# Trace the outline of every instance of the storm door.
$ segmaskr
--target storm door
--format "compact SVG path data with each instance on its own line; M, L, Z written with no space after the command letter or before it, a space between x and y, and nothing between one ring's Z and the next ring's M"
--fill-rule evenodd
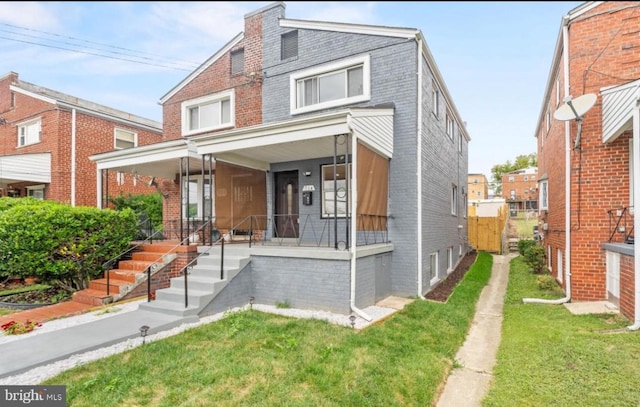
M276 237L281 238L298 238L299 214L298 179L298 170L294 171L278 172L274 174L275 178L275 217L274 222L275 228L274 232Z

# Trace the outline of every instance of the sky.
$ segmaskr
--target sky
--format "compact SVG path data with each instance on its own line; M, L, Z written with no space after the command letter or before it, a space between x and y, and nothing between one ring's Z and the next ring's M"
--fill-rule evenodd
M244 29L244 16L273 2L0 2L0 77L12 72L18 73L20 80L161 122L163 113L158 101L200 65ZM286 1L285 18L375 25L420 29L456 107L470 135L468 172L484 174L490 179L493 166L536 152L535 130L563 15L584 2L429 2L306 2Z

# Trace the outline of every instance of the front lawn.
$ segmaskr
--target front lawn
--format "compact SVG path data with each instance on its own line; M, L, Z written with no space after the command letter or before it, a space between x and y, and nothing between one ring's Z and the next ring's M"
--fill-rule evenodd
M194 328L176 336L149 343L135 349L81 366L46 381L48 385L66 385L68 402L73 406L293 406L427 406L432 404L439 386L447 376L454 363L455 354L464 341L481 291L490 278L493 257L487 253L479 253L477 259L446 304L424 301L414 301L389 319L358 332L351 329L316 320L301 320L249 310L226 315L222 320Z

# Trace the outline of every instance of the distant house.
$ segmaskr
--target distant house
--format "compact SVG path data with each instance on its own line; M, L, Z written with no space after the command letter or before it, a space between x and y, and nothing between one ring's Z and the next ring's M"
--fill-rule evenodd
M0 78L0 136L2 140L0 147L0 196L24 197L29 196L39 199L49 199L74 205L96 206L96 164L88 159L90 155L111 150L119 150L162 141L161 123L84 100L20 80L18 73L10 72ZM133 174L113 173L107 194L112 196L132 192L154 192L146 184L138 183Z
M502 175L501 180L502 188L501 197L508 203L511 216L517 216L518 213L529 211L537 210L538 205L538 180L537 175L538 169L534 167L530 167L506 173Z
M198 299L190 297L182 312L201 315L248 303L249 298L258 303L286 302L295 307L363 314L361 310L391 295L410 297L422 296L446 277L469 249L466 236L468 134L421 32L417 29L285 19L285 4L278 1L245 16L245 29L161 98L165 143L92 156L100 171L136 171L163 179L165 227L183 226L187 232L180 235L181 241L211 221L228 243L224 249L235 254L237 264L220 279L219 248L198 248L207 254L197 259ZM186 289L180 279L145 307L175 313ZM209 233L195 237L206 247Z
M638 225L634 213L634 191L640 191L638 170L640 137L639 117L640 77L638 62L640 16L638 2L586 2L568 12L561 20L553 61L550 70L536 132L538 146L539 186L539 230L547 255L548 267L564 288L567 301L596 301L607 300L617 305L622 313L633 321L633 328L640 328L640 277L638 265L640 254L638 247L634 245L634 232ZM571 101L579 116L556 113L573 113L567 101Z
M468 199L469 201L476 200L485 200L489 198L489 183L487 177L483 174L479 174L473 173L468 175L467 181Z

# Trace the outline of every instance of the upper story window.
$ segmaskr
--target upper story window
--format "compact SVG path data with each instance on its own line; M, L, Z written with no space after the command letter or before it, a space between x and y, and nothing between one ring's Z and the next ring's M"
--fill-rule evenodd
M539 197L540 209L543 210L547 210L548 208L548 182L549 181L545 180L544 181L540 181L539 188Z
M435 81L432 81L432 110L436 117L438 116L439 108L439 90L437 85Z
M239 49L231 52L231 75L239 74L244 72L244 49Z
M234 108L234 91L230 90L183 102L182 105L182 131L183 135L190 135L200 132L232 127L235 121Z
M41 119L37 119L18 125L18 146L23 146L37 143L41 141Z
M281 35L281 60L285 60L289 58L298 57L298 30L294 30Z
M546 113L546 127L547 133L550 129L551 125L551 112L549 108L547 108Z
M296 114L370 100L370 59L368 55L302 71L290 76L290 87L291 113Z
M508 178L508 182L513 182L515 181L515 177L513 176L509 176Z
M463 142L464 140L462 135L459 131L458 138L458 152L461 154L463 151Z
M137 146L137 133L130 131L116 128L114 131L114 149L118 150L119 149L123 149L135 147Z
M457 190L457 186L454 184L452 185L451 194L451 212L452 216L457 214L458 199L457 193L458 194Z
M449 137L453 142L454 139L454 122L449 112L447 112L446 115L446 132Z

